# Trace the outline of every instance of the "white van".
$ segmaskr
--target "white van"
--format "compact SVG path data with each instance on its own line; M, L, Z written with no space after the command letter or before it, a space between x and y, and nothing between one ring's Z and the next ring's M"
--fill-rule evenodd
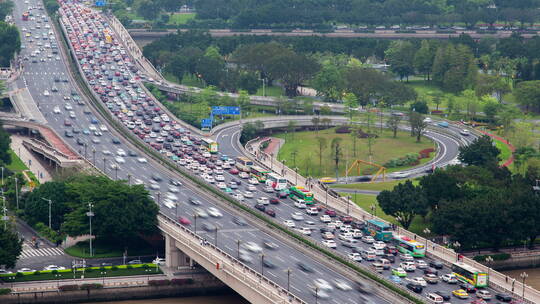
M357 247L359 242L357 240L353 239L348 239L343 241L342 240L341 244L346 247L352 248Z
M362 253L360 253L363 259L369 261L374 261L376 258L376 254L371 250L365 250L365 249L360 252Z
M429 303L443 303L444 301L444 299L439 295L432 293L428 293L426 297L427 297Z

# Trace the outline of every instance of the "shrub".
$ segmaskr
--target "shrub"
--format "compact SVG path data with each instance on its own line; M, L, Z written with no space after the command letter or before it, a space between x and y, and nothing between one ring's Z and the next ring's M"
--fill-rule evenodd
M24 274L20 272L17 272L16 275L17 278L20 278L24 276Z
M9 288L0 288L0 295L4 295L9 294L11 293L11 289Z
M53 270L52 269L51 274L58 274L58 270Z
M118 270L118 267L116 266L111 266L111 270L114 271Z
M32 272L34 273L32 274L37 276L41 274L41 272L40 271L39 271Z
M166 286L171 284L171 281L169 280L163 279L165 280L152 280L148 281L148 284L151 286ZM179 285L181 285L180 283Z
M148 264L143 264L141 267L141 268L146 269L150 268Z
M98 283L88 283L80 285L80 289L83 290L101 289L103 288L103 285Z
M74 291L79 289L79 286L77 285L63 285L58 287L58 289L61 291Z
M430 153L436 151L432 148L426 148L428 149L424 149L419 152L419 157L418 157L419 159L428 158L430 157Z
M186 283L186 279L171 279L170 283L172 284L170 285L184 285Z
M131 269L134 267L132 265L128 265L127 264L126 269Z
M100 271L106 271L106 268L103 266L101 266L100 269Z
M87 268L86 267L85 272L90 273L94 271L95 270L91 268Z

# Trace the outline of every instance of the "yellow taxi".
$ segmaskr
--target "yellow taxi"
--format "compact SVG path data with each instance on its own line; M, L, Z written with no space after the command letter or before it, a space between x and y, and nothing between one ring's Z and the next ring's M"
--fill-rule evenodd
M464 290L463 289L460 289L452 291L452 294L456 297L461 299L465 299L469 297L468 293Z

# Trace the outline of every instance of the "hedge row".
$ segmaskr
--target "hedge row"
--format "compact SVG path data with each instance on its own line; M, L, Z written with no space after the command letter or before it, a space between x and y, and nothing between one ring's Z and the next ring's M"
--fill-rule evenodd
M234 200L222 192L192 176L186 173L168 162L171 160L165 158L155 150L137 140L134 135L128 132L106 111L101 103L97 101L87 87L77 68L73 70L81 88L86 94L102 114L119 132L125 135L128 140L145 152L160 160L162 164L170 169L179 173L186 178L192 181L202 188L230 203L240 209L256 217L267 224L281 231L311 247L353 269L359 273L375 281L402 296L418 304L422 304L423 302L406 291L391 283L383 279L378 277L372 273L361 268L327 250L296 234L290 231L286 228L270 220L261 214L245 206ZM64 45L68 48L66 37L55 19L55 24L61 33ZM76 67L76 63L71 56L70 60L73 68Z
M0 295L4 295L9 294L11 293L11 289L9 288L0 288Z

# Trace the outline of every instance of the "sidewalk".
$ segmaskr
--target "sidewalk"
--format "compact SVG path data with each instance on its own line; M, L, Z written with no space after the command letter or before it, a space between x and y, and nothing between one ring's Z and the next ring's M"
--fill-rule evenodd
M16 134L11 134L11 144L10 146L13 151L34 174L38 179L40 183L46 182L52 180L51 175L49 171L50 169L45 167L41 162L41 160L24 146L22 142L26 137L21 136Z

